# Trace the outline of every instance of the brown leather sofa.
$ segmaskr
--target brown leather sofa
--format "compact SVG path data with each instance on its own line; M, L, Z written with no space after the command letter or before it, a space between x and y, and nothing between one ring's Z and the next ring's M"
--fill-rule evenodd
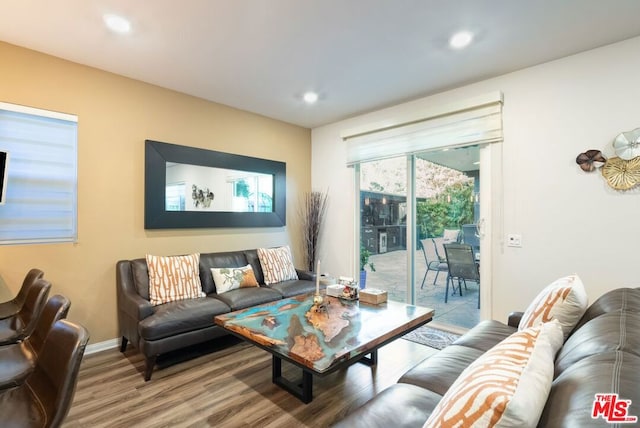
M600 427L608 425L602 417L592 418L593 405L596 394L617 393L620 399L631 400L627 410L627 415L640 417L640 317L640 288L619 288L611 291L600 297L590 306L556 355L554 380L538 425L540 427ZM358 427L422 427L441 398L465 368L493 346L516 331L522 313L512 313L507 324L493 320L483 321L442 351L424 360L404 374L397 383L382 392L334 426L351 428Z
M116 278L119 333L121 337L121 352L125 351L129 341L146 357L145 380L149 381L158 356L162 354L196 344L212 340L227 334L225 330L215 325L213 319L217 315L300 294L312 293L315 289L315 274L297 269L298 280L291 280L265 286L263 273L256 249L251 250L201 254L199 267L201 284L206 297L172 302L154 306L149 303L149 277L145 258L118 261L116 267ZM209 268L241 267L250 263L260 287L241 288L218 294Z

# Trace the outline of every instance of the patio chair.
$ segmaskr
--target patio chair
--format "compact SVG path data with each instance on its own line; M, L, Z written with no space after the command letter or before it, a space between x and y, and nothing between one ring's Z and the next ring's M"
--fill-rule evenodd
M473 250L474 258L480 251L480 243L479 238L478 229L476 224L466 224L462 226L463 234L463 243L467 244L472 246Z
M460 230L458 229L444 229L443 234L444 243L458 243L460 240Z
M446 240L442 237L437 237L432 239L435 246L435 250L438 258L441 262L446 262L446 255L444 249L444 244L450 242L444 241Z
M464 284L466 290L466 280L475 281L478 285L478 308L480 308L480 282L479 267L475 260L475 257L472 246L467 244L445 244L444 246L447 259L448 271L447 282L445 292L445 304L448 300L449 283L451 282L452 286L452 295L456 290L452 280L456 279L458 283L458 289L461 297L462 293L461 285Z
M437 253L435 241L431 238L430 238L420 240L421 245L427 268L424 275L420 289L422 289L424 285L427 275L429 271L435 271L436 273L433 283L435 286L439 273L442 271L447 271L448 269L447 263L441 260Z

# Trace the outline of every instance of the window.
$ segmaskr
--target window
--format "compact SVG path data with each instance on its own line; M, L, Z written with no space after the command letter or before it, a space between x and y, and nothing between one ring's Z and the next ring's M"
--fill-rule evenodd
M233 202L233 211L264 212L273 212L273 201L271 196L273 183L273 176L266 174L254 174L243 177L231 179Z
M186 207L185 200L185 196L186 186L184 182L178 183L171 183L166 185L166 208L165 206L166 211L185 211Z
M77 238L77 116L5 103L0 103L0 150L9 152L10 162L7 166L6 201L4 205L0 205L0 244L13 244L67 242L75 242Z

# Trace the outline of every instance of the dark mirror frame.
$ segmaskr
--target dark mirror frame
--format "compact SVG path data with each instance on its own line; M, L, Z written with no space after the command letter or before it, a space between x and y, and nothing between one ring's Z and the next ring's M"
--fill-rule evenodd
M286 223L286 163L280 162L166 143L150 140L145 140L145 216L144 225L145 229L204 228L269 227L283 227ZM274 176L273 203L273 212L223 212L201 211L165 211L166 165L171 162L268 174Z

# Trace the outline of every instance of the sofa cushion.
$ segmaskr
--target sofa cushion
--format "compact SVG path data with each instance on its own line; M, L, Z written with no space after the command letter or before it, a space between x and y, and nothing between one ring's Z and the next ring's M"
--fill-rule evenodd
M441 400L442 396L431 391L409 384L395 384L381 392L368 402L353 412L346 418L337 423L332 427L349 428L378 428L401 427L421 427L437 403Z
M597 428L609 426L637 426L637 424L608 424L601 415L593 419L594 402L596 394L618 394L617 400L631 400L627 410L627 416L640 417L640 388L638 388L638 373L640 373L640 357L622 351L612 351L586 357L568 368L554 380L543 412L538 425L544 427L564 427Z
M575 331L567 340L556 358L555 367L556 376L578 361L591 355L614 351L623 351L636 354L640 358L640 313L616 311L603 314L591 320Z
M483 320L466 333L456 340L452 344L473 348L485 352L507 337L516 332L516 328L508 326L501 322L494 320Z
M157 305L169 302L200 297L204 297L205 293L202 290L199 272L199 262L200 254L196 253L182 256L161 256L147 255L146 258L149 275L149 300L152 305Z
M536 425L546 401L553 377L553 361L556 353L562 344L563 334L559 321L553 321L516 332L488 351L465 369L443 397L431 414L424 427L438 427L471 426L475 428L486 427L532 427Z
M261 264L258 256L257 249L250 250L244 250L243 252L249 264L252 266L257 282L261 285L265 284L264 277Z
M246 266L248 262L243 251L234 251L232 252L208 253L202 253L200 256L200 264L199 269L203 291L208 295L216 292L216 290L211 271L211 268L232 268Z
M544 288L531 303L523 314L518 328L521 330L535 326L540 323L558 319L563 329L564 338L566 339L586 311L588 304L588 299L582 282L577 275L569 275L555 281Z
M315 284L313 281L305 280L288 280L264 286L277 291L284 297L291 297L302 294L315 293ZM320 287L324 289L325 285Z
M636 312L640 312L640 288L618 288L605 293L590 305L574 330L579 328L588 321L605 313L616 311Z
M484 353L484 351L459 345L450 345L432 356L428 357L408 371L397 381L400 383L406 383L416 385L434 392L443 396L462 372L466 368L474 361Z
M215 297L228 305L231 309L233 311L245 308L282 299L282 295L278 291L270 289L266 287L256 287L254 288L243 288L237 289L221 294L216 294Z
M214 323L213 319L217 315L230 312L230 307L218 299L207 297L165 303L155 307L155 313L139 322L138 330L141 338L148 341L158 340L166 337L179 335L179 334L212 326Z
M237 267L229 268L225 267L221 268L211 268L211 273L213 277L217 293L220 294L237 288L256 287L258 286L252 267L249 264L243 267Z
M290 280L297 280L298 278L297 273L293 264L293 260L289 246L284 246L277 248L261 248L257 249L258 256L261 264L264 277L264 281L266 285L269 285L283 281Z

